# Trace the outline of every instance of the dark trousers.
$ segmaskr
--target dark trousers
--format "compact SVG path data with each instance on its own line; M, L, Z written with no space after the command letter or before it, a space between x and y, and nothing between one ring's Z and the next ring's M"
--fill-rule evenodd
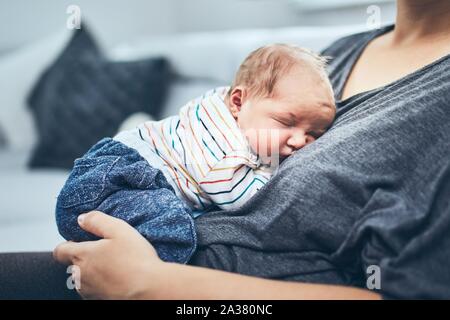
M80 297L75 289L69 290L67 284L68 280L71 275L67 272L67 266L60 264L53 259L51 252L36 252L32 253L0 253L0 299L61 299L78 300Z

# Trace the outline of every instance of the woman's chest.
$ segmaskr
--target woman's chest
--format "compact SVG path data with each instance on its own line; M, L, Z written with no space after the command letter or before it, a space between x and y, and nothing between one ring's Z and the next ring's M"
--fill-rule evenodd
M341 94L341 100L344 100L359 93L386 86L409 75L444 56L449 52L450 46L430 46L425 44L414 46L401 46L394 48L387 44L388 39L380 37L367 45L359 57L348 75Z

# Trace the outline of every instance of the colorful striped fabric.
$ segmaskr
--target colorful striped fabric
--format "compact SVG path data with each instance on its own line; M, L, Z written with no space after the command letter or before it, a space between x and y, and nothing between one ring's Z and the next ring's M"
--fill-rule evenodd
M179 114L159 121L149 121L140 125L135 129L118 134L115 139L135 149L153 166L161 169L179 197L185 200L194 210L207 210L213 203L223 209L234 209L240 207L254 195L269 179L271 174L266 168L262 166L257 155L252 152L247 140L239 128L224 101L228 87L221 87L210 91L203 95L191 101L181 108Z

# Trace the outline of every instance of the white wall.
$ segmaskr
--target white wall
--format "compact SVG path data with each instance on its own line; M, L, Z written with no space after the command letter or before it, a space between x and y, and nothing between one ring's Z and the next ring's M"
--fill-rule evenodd
M105 45L110 45L137 34L161 34L175 32L173 1L169 0L53 0L0 0L0 50L8 50L52 33L66 27L66 21L68 17L66 10L69 4L76 4L81 8L82 19L88 22Z
M13 49L66 27L67 16L66 9L69 4L76 4L81 8L83 20L88 22L96 35L103 45L109 46L136 36L198 31L266 27L278 27L303 25L361 24L367 20L366 6L302 12L293 4L293 0L107 0L0 0L0 53ZM395 10L393 3L381 4L383 21L393 21Z
M188 1L177 1L177 7L176 16L178 23L178 30L182 32L208 30L214 30L233 29L255 27L277 27L299 25L301 22L298 12L291 2L286 0L190 0Z
M373 12L368 13L367 9L370 4L364 5L340 6L326 10L315 10L299 12L299 18L302 24L309 25L331 25L354 24L364 24L372 13ZM382 24L391 23L395 22L396 6L395 1L389 2L382 2L378 3L375 1L371 1L380 8L380 16Z
M369 16L367 9L368 5L350 6L345 6L341 5L336 8L332 7L328 9L303 11L295 4L295 0L196 0L176 1L177 3L176 17L178 22L178 31L182 31L186 32L191 31L231 29L254 27L279 27L301 25L332 25L355 24L364 24ZM393 22L395 17L395 2L383 2L378 3L377 0L373 0L372 3L376 3L381 8L381 19L382 23ZM303 0L306 1L318 1L316 0Z

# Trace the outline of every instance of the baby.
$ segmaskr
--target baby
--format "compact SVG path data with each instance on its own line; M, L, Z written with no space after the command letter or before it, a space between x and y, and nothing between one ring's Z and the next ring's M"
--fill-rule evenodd
M129 131L122 132L113 138L105 138L92 147L82 158L76 160L72 171L58 198L56 210L56 217L59 231L67 240L80 241L96 239L77 225L78 215L95 209L124 220L135 228L154 245L162 260L184 263L188 261L196 247L194 217L213 208L232 210L242 206L267 183L279 163L296 151L320 137L332 123L335 115L334 96L325 69L325 59L305 49L292 45L276 44L260 48L250 54L241 65L231 86L214 89L191 101L181 108L179 114L160 121L148 121Z

